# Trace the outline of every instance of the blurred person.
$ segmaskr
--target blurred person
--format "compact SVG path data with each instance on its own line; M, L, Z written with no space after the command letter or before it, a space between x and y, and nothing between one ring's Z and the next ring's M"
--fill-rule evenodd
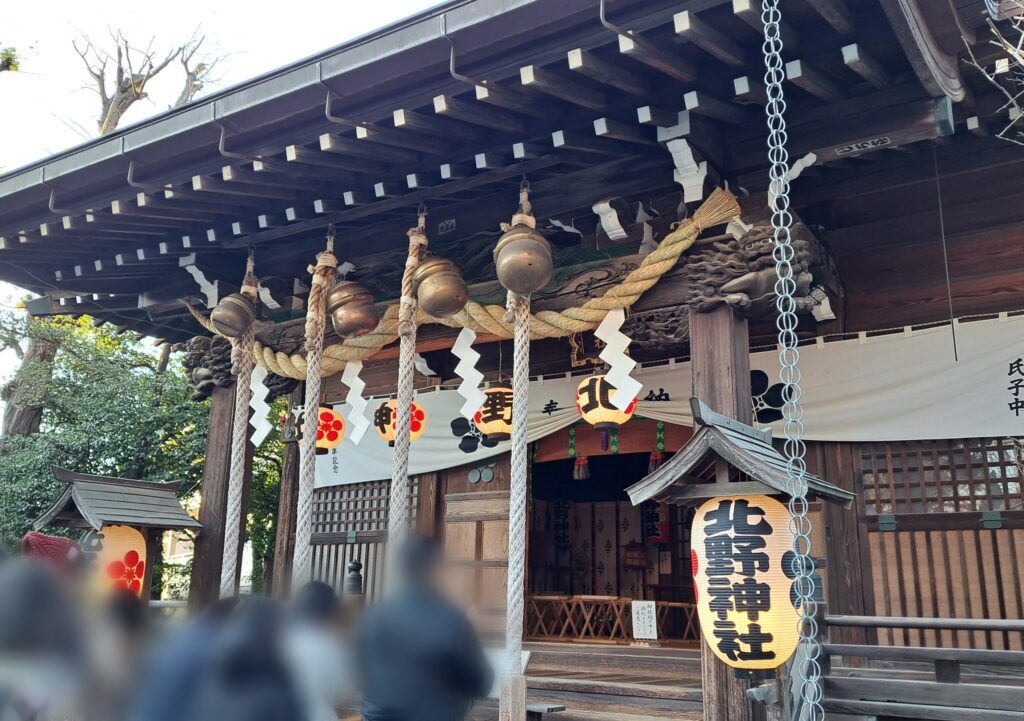
M78 721L83 697L83 660L80 625L68 586L59 578L54 566L29 558L17 558L0 563L0 721Z
M183 718L189 721L309 721L297 685L285 661L282 639L282 614L278 605L267 599L249 599L239 604L220 634L207 672L201 680L194 703L190 705L190 713Z
M86 565L86 557L79 545L74 541L65 537L48 535L35 531L27 533L23 538L21 545L22 556L50 566L62 580L73 580Z
M88 721L120 721L125 718L130 701L140 679L140 667L149 638L149 619L147 605L132 591L121 589L112 592L101 600L98 611L88 627L86 636L87 652L87 681L89 692L85 709Z
M439 545L431 539L421 536L411 536L396 556L401 576L401 586L382 602L368 609L363 618L358 641L358 665L363 684L362 717L364 721L459 721L465 717L473 702L486 696L492 684L493 674L468 617L440 591L440 575L443 559Z
M292 604L292 614L284 636L285 655L301 697L309 721L337 721L337 710L351 695L352 683L342 625L342 610L339 597L332 587L322 582L314 581L308 583L298 590Z
M182 625L168 629L153 645L148 655L127 716L130 721L192 721L192 706L203 680L211 671L220 636L237 604L237 599L230 598L221 600L186 621Z

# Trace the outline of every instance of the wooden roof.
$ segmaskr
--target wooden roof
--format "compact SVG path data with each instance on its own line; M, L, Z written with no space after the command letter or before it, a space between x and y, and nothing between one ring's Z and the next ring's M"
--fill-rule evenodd
M308 264L322 246L325 225L338 224L337 254L356 266L351 279L374 278L386 252L403 248L419 202L428 203L430 241L465 242L496 230L514 208L516 187L525 173L533 185L535 210L541 222L554 217L590 233L596 222L591 206L602 198L619 196L637 201L678 191L664 139L678 133L710 167L709 176L755 192L767 188L759 3L754 0L609 0L602 18L600 0L457 0L220 93L0 176L0 278L45 295L31 312L87 314L122 327L177 342L201 331L179 302L233 292L240 281L247 246L256 246L257 273L272 297L260 307L264 316L303 315ZM978 85L953 115L948 96L936 97L914 39L927 36L896 0L793 2L785 8L786 95L791 158L815 151L819 160L794 185L793 204L807 220L855 238L851 262L883 255L863 252L858 244L875 240L905 248L906 231L895 231L899 244L861 226L878 220L878 205L845 214L828 203L856 192L901 195L909 182L922 186L921 199L933 199L931 155L913 150L949 135L966 114L974 114L974 134L983 134L994 91ZM967 313L1009 309L1024 296L1003 276L981 288L977 273L967 282L954 277L953 297ZM938 151L943 174L963 173L1015 151L964 132ZM947 305L929 279L904 291L896 306L900 323L934 321ZM655 209L674 218L678 202ZM901 197L888 203L893 208L914 207ZM1002 262L989 273L1015 271Z
M52 471L55 478L67 484L67 489L47 511L35 521L34 526L37 530L50 525L61 525L75 527L91 527L98 530L105 525L123 525L169 529L200 529L202 525L186 513L176 495L179 483L161 483L84 474L53 466Z
M771 430L759 430L711 411L697 400L691 398L695 421L699 428L685 446L654 472L626 490L634 506L650 500L692 504L708 498L730 494L775 494L796 495L796 489L788 473L786 460L771 444ZM706 465L710 456L723 460L750 480L727 483L707 483L693 474ZM808 495L847 505L853 500L854 494L806 472L804 476Z

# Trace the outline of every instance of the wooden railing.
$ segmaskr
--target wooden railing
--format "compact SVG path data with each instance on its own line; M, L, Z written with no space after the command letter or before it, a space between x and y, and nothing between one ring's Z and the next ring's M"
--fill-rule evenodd
M525 636L530 640L626 643L633 642L631 598L612 596L540 594L528 596ZM696 641L700 638L695 605L691 603L655 601L659 640L672 641Z
M874 629L886 628L982 631L1004 633L1024 633L1024 620L828 615L822 614L820 618L824 708L828 713L883 717L967 721L989 721L997 719L1024 719L1024 651L850 644L829 643L828 628L834 626ZM833 661L840 657L865 659L876 662L866 668L842 669ZM960 680L963 665L968 665L968 683Z

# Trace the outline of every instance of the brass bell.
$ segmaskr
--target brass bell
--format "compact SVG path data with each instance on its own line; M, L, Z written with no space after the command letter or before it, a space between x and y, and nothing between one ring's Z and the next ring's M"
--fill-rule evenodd
M245 331L255 321L255 305L252 299L242 293L233 293L222 299L211 313L210 320L219 334L229 338L235 338L241 336Z
M435 318L444 318L454 315L464 308L468 300L468 289L456 265L448 259L433 255L419 264L413 274L413 286L419 307L428 315Z
M380 317L370 292L363 285L350 281L342 281L333 287L327 295L326 310L330 315L335 332L342 338L351 338L361 336L373 330L379 323Z
M553 274L553 262L550 245L541 233L529 224L520 223L512 226L501 236L494 250L494 258L498 280L507 290L523 294L539 291L547 285Z

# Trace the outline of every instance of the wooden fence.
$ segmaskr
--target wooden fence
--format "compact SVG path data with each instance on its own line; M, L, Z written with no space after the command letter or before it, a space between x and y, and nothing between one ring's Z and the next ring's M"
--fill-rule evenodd
M362 565L363 588L366 600L371 601L382 593L383 587L389 493L389 481L384 480L323 488L314 492L313 511L312 558L313 578L329 584L341 592L348 564L357 559ZM416 513L417 483L414 477L410 497L410 514L413 519Z

